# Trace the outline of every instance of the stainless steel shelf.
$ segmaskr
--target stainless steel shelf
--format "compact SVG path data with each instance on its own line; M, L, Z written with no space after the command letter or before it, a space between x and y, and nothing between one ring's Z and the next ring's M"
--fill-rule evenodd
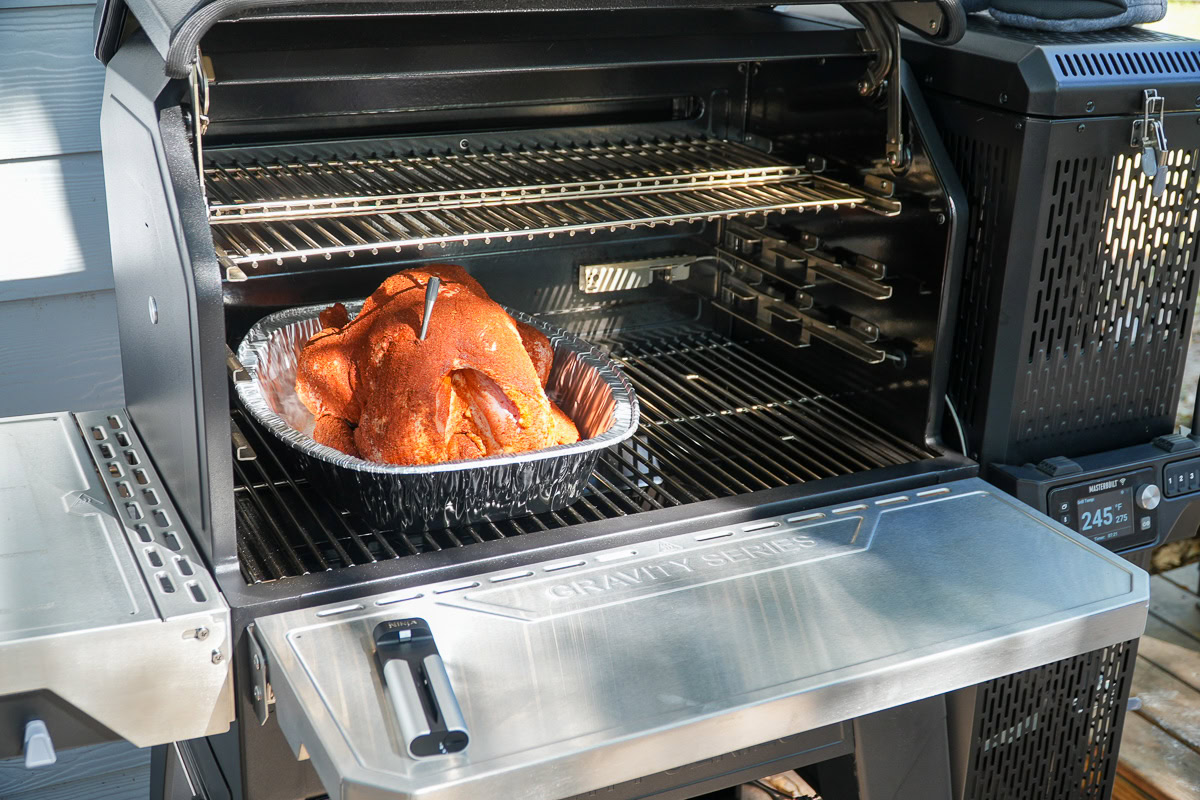
M429 156L282 160L266 163L212 165L205 170L210 222L218 255L223 264L236 267L366 253L443 244L590 233L639 226L671 225L744 215L867 204L869 195L743 145L719 140L677 139L631 144Z

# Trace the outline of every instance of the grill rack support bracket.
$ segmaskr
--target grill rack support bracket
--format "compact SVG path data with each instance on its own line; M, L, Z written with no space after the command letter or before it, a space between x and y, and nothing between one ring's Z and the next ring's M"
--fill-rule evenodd
M260 725L265 725L270 715L270 706L274 704L275 700L269 677L269 668L266 655L258 639L257 627L252 622L247 628L247 637L250 655L251 698L257 719Z

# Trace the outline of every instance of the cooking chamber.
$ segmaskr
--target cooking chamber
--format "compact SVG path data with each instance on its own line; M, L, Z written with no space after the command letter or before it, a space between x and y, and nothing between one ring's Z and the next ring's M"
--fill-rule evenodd
M462 263L498 302L550 320L614 354L638 392L643 420L637 436L605 455L583 500L560 512L429 532L377 529L357 509L309 485L281 450L232 404L229 492L240 575L252 584L445 550L472 551L469 546L587 525L789 486L817 498L828 478L866 487L877 469L919 476L950 467L940 442L942 307L953 280L954 207L921 106L906 102L904 123L912 164L898 175L885 164L886 103L861 96L856 87L869 63L852 30L760 12L613 13L443 19L382 19L368 31L345 20L218 24L203 42L196 101L209 109L201 143L204 201L221 288L223 337L232 351L253 322L278 308L363 297L395 270L432 261ZM671 22L669 46L654 32Z

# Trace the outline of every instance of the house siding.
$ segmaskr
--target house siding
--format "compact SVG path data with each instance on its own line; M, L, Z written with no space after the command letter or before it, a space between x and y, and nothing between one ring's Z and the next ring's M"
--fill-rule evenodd
M9 345L0 349L0 416L64 409L83 409L123 404L99 138L99 111L105 70L92 56L93 4L34 0L0 0L0 339Z
M0 417L55 410L79 410L123 405L123 394L100 150L99 115L105 69L92 57L93 2L74 3L69 0L0 0L0 343ZM21 758L0 761L0 800L133 800L149 797L149 751L117 742L59 753L56 765L27 771Z

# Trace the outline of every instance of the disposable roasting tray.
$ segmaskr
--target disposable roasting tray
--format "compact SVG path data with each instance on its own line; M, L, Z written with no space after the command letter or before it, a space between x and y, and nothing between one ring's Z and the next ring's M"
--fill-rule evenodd
M576 424L581 441L528 452L422 466L387 465L349 456L311 439L314 418L294 391L298 356L305 342L321 328L317 316L328 304L291 308L267 316L251 327L236 353L249 378L235 382L238 397L246 412L264 429L287 445L286 451L312 483L380 525L409 530L434 529L487 520L496 520L562 509L580 498L602 451L632 436L640 418L633 387L607 355L570 333L521 312L505 309L516 319L536 327L549 337L555 356L546 392ZM345 304L352 315L358 313L362 301Z

